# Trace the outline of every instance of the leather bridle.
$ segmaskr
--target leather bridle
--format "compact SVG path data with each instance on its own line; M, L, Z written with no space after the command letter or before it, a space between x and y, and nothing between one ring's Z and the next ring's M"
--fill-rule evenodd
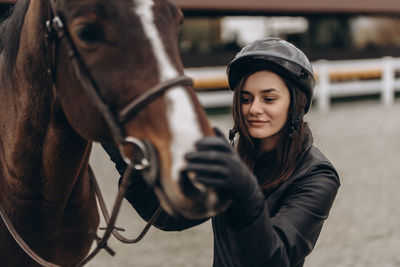
M84 259L76 266L82 266L95 257L102 248L108 251L112 256L116 253L106 244L111 234L124 243L136 243L140 241L157 218L161 211L161 207L156 211L143 230L136 239L129 239L122 236L117 230L121 230L114 225L122 203L122 201L129 184L129 179L133 172L138 173L143 176L146 181L153 183L157 179L158 171L157 156L152 145L146 141L130 136L126 136L123 130L123 124L130 120L150 103L171 88L178 86L192 86L192 79L182 75L170 80L165 81L150 89L128 104L123 108L119 114L115 115L111 112L109 106L103 101L97 84L86 67L75 46L61 17L57 11L54 0L49 0L50 5L49 18L46 22L46 37L48 69L55 90L56 88L56 81L55 81L57 58L56 59L57 51L56 45L57 41L62 42L68 50L68 54L82 87L104 119L112 134L115 143L119 144L121 155L127 164L127 168L122 177L117 197L114 204L112 212L110 216L105 204L105 202L93 173L91 174L92 181L105 221L107 224L103 237L99 238L95 232L93 234L97 244L96 248ZM6 214L4 209L0 204L0 215L9 231L15 240L24 251L35 261L43 266L50 267L55 267L59 265L46 261L34 252L18 233ZM125 156L122 147L128 144L134 145L136 154L140 155L140 159L132 161Z

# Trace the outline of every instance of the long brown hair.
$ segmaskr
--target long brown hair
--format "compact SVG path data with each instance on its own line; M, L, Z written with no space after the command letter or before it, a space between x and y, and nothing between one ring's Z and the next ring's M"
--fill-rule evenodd
M281 77L286 84L291 95L291 99L287 121L283 129L280 140L274 151L266 161L273 161L268 163L269 167L266 174L265 180L261 186L263 190L268 190L276 187L283 182L288 179L295 169L304 151L304 146L308 139L306 135L311 134L306 130L308 127L304 121L302 116L307 100L306 95L293 83L284 78L276 72L275 73ZM250 169L254 171L255 164L262 154L259 144L259 140L252 138L249 133L245 123L243 115L241 111L241 94L244 84L249 76L255 72L251 72L243 77L235 89L233 100L232 110L235 130L239 133L237 145L237 150L240 156ZM291 130L293 118L300 118L298 129L294 132ZM296 98L296 106L297 114L293 114L293 105L294 101L292 101L294 94Z

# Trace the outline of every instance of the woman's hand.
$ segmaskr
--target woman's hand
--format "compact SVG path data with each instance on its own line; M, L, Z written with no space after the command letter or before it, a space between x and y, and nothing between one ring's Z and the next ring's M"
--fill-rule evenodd
M220 137L206 137L196 143L196 151L186 154L187 166L184 171L185 172L194 174L195 179L206 186L213 188L220 194L232 198L233 202L227 212L227 217L231 217L230 222L238 221L239 227L233 226L236 228L241 228L246 224L253 220L261 211L264 205L264 201L257 179L242 161L239 156L225 139ZM248 217L243 221L238 220L239 217Z
M202 183L206 186L214 188L218 192L229 195L234 199L246 198L250 193L254 191L254 187L258 187L257 180L247 167L241 160L238 155L226 141L219 137L207 137L196 142L196 151L186 154L187 166L184 171L194 173L196 180Z

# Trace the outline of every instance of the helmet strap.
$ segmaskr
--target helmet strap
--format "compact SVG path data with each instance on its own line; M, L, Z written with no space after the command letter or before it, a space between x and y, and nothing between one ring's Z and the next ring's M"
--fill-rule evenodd
M230 143L234 148L235 144L234 140L235 136L238 131L235 126L234 128L233 126L233 128L229 130L229 139Z
M300 112L302 113L298 116L297 115L297 101L296 92L295 88L291 87L290 90L291 103L292 111L290 126L288 136L291 140L294 134L294 133L300 129L300 126L304 116L304 112Z

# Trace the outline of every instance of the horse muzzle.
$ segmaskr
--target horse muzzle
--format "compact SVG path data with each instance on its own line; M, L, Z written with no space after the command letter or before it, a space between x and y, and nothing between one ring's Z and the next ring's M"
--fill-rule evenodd
M215 215L226 208L230 202L219 195L212 189L206 187L200 183L190 174L182 172L177 182L163 182L162 179L167 179L167 174L162 174L161 169L159 155L156 148L152 143L133 137L127 137L124 143L120 148L120 152L127 165L131 164L136 171L135 173L139 173L148 185L153 188L164 210L172 216L178 218L201 219L211 217Z

